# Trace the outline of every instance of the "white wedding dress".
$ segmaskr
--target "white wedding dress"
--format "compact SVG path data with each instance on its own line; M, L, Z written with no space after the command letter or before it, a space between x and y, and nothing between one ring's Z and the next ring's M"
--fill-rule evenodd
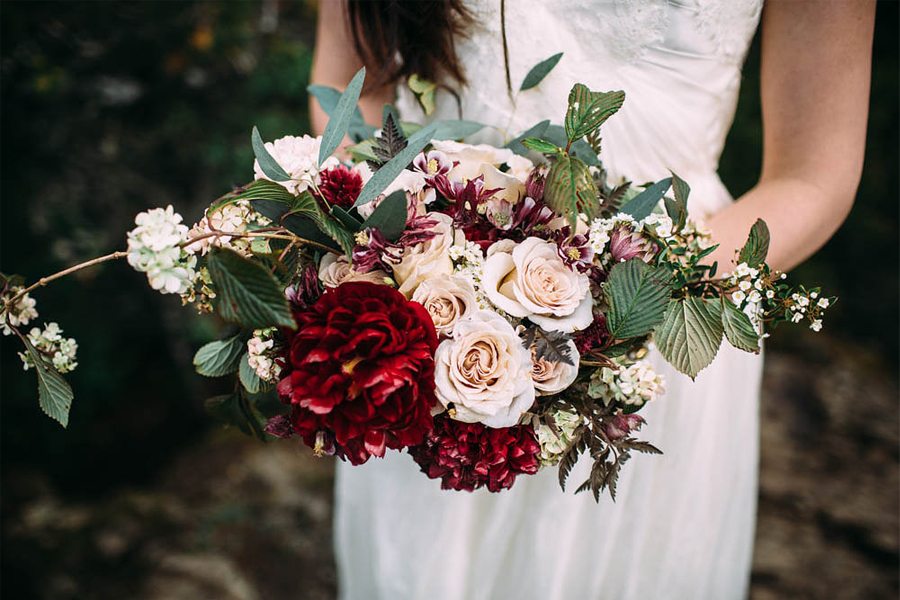
M392 453L358 468L339 463L336 484L335 540L341 597L348 600L627 599L740 599L747 595L755 522L758 458L758 400L762 358L725 346L713 364L692 381L653 356L655 366L667 379L667 394L642 410L648 422L641 434L664 451L664 456L635 455L623 471L615 504L605 495L597 505L589 494L572 494L590 467L585 459L578 464L565 494L558 488L556 468L518 478L512 490L501 493L440 491L440 482L426 478L407 454ZM761 0L506 0L506 28L513 90L534 64L561 50L565 56L539 87L519 94L514 103L506 91L499 0L469 1L476 18L468 39L457 43L470 85L461 91L463 118L487 123L513 135L546 118L561 124L571 84L582 82L595 90L626 90L625 106L603 126L603 161L612 174L640 182L660 179L673 170L692 185L689 207L695 216L713 213L732 201L715 170L734 113L743 59L760 17ZM408 93L401 89L398 107L407 120L424 120ZM439 96L436 118L458 118L456 104L450 96ZM494 131L475 138L501 143L504 136Z

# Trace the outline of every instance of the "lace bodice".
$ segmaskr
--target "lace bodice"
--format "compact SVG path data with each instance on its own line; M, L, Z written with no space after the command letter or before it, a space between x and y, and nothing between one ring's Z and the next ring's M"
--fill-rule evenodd
M578 81L596 90L625 89L627 98L621 111L602 128L605 166L613 173L641 181L660 178L672 170L702 189L693 209L708 213L721 206L724 189L715 175L724 141L734 115L743 60L759 20L763 0L506 0L506 30L513 95L506 88L501 29L500 0L469 0L475 19L467 38L459 41L456 48L469 80L468 86L460 90L463 117L495 127L477 135L481 141L501 142L544 119L561 124L569 90ZM521 93L515 92L530 67L560 50L564 55L558 65L538 87ZM401 86L397 105L406 118L421 121L424 117L405 86ZM451 95L439 92L435 118L458 118L457 105Z

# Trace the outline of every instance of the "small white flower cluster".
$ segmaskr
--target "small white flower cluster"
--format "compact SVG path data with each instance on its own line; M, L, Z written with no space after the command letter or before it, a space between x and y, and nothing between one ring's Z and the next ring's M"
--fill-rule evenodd
M481 279L484 263L484 258L480 246L473 242L467 240L462 244L455 244L449 247L448 253L453 265L453 272L469 280L476 292L476 298L480 307L484 309L490 308L491 304L483 292L481 284Z
M318 183L319 172L338 165L338 159L332 156L326 159L322 165L318 165L318 158L322 137L320 136L314 138L308 135L294 136L289 135L270 142L265 143L265 148L273 158L291 178L289 181L277 182L293 194L299 194ZM262 170L259 164L256 160L254 166L255 179L269 179Z
M268 328L255 330L252 337L247 342L249 366L253 369L262 381L267 382L274 382L278 380L282 368L274 361L273 354L275 328Z
M222 247L231 249L247 256L253 248L253 243L250 239L227 234L241 234L245 233L254 226L263 226L270 225L271 221L253 210L247 200L241 200L213 209L207 209L202 219L189 230L189 239L203 238L185 247L187 251L204 255L213 247ZM256 238L264 247L257 248L264 251L267 247L267 240ZM209 235L214 233L220 233L224 235Z
M614 401L624 405L641 406L665 393L664 378L653 370L650 364L645 361L638 361L628 366L620 365L616 368L604 367L599 368L592 374L588 392L591 397L603 400L607 406Z
M27 337L36 350L49 359L53 366L61 373L67 373L73 371L78 365L76 358L78 344L74 338L63 338L62 330L57 323L52 322L45 325L44 329L32 328ZM19 356L23 362L24 370L35 367L31 357L28 353L20 352Z
M790 296L791 302L788 309L790 313L790 319L792 323L798 323L807 317L810 321L810 329L815 332L819 332L822 328L822 314L830 305L830 301L828 298L820 297L818 293L814 291L807 293L795 292Z
M595 219L589 224L588 237L589 243L596 257L600 257L606 249L607 245L610 240L610 233L618 224L625 224L637 229L638 224L631 215L623 213L619 213L610 218L601 218Z
M571 443L573 439L575 430L583 423L583 418L575 413L562 410L558 410L550 414L555 426L556 431L535 416L532 422L541 449L539 458L543 466L551 466L558 463L562 455Z
M660 239L666 239L673 236L674 232L674 224L672 220L667 214L661 213L651 213L640 222L641 226L649 229L655 233Z
M0 329L5 337L13 333L9 326L16 327L26 325L33 319L37 318L36 301L32 298L27 293L17 299L11 310L7 310L4 303L7 298L12 298L21 292L22 288L18 286L12 286L7 292L4 298L0 298Z
M146 273L151 287L161 293L182 294L190 287L195 274L194 268L198 259L179 245L188 239L188 228L182 224L182 217L170 206L164 209L156 208L138 214L135 219L137 227L130 231L127 236L128 246L127 261L135 270Z

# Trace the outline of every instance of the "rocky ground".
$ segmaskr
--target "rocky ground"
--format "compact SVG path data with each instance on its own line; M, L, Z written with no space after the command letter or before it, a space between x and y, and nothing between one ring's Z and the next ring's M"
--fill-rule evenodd
M176 600L330 599L335 597L335 572L330 545L332 463L316 459L289 442L263 445L228 432L218 432L183 454L151 488L121 490L99 503L62 502L38 475L12 474L17 490L31 497L4 530L5 589L30 587L14 597ZM867 599L896 598L898 593L898 434L896 381L863 354L827 344L769 356L764 387L761 492L752 597L762 599L790 598Z

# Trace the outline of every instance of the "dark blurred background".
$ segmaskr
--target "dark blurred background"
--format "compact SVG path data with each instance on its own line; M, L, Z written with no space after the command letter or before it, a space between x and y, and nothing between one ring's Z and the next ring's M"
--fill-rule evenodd
M264 445L216 426L202 411L202 399L222 391L223 382L199 378L190 365L194 350L217 334L217 324L150 290L143 277L122 264L105 264L35 295L42 320L54 320L79 341L79 367L69 378L77 396L66 432L39 411L33 374L22 374L14 339L0 341L1 594L10 598L333 598L336 581L330 546L331 463L314 459L290 443ZM211 199L252 177L249 128L256 123L269 138L308 130L306 86L310 69L316 5L311 1L212 2L0 2L0 117L1 271L24 274L29 280L120 247L137 211L171 203L192 223ZM859 199L845 226L817 256L792 274L797 280L818 282L841 301L829 312L824 333L781 329L770 340L764 389L760 511L753 581L753 598L896 598L898 559L898 4L878 4L868 148ZM721 166L722 177L736 196L754 184L761 159L757 40L749 58L737 116Z

